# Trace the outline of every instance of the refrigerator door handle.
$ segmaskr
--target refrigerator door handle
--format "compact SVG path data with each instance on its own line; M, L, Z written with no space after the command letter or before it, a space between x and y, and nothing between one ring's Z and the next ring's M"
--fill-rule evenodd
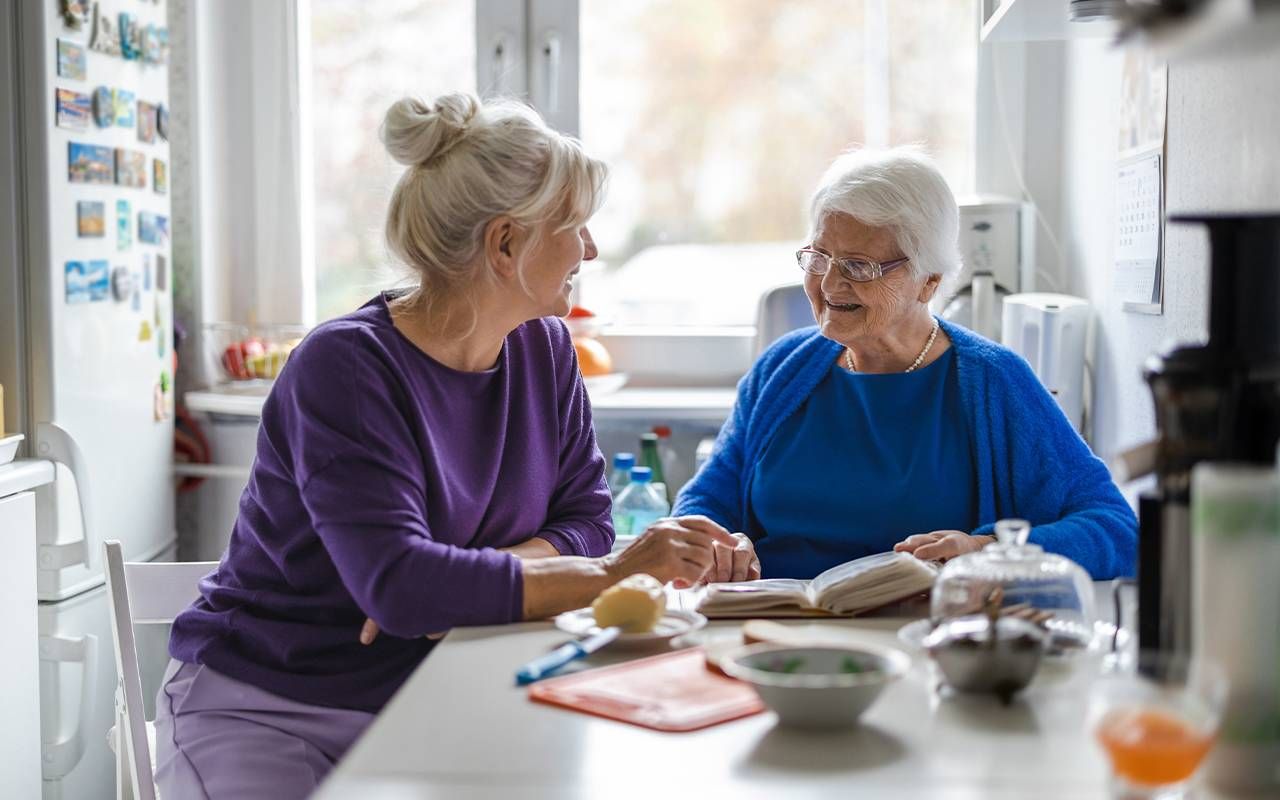
M87 461L75 440L66 430L54 423L41 423L37 424L37 456L62 464L69 469L74 476L84 538L77 542L61 545L46 545L39 548L39 558L41 569L58 569L75 564L82 564L91 570L91 528L94 519L90 508L89 471ZM46 567L46 558L50 566Z
M42 771L44 781L57 780L69 774L82 758L84 750L84 732L93 708L93 702L98 695L97 670L99 643L98 638L90 633L74 638L51 636L40 637L39 646L40 660L53 663L78 662L82 663L80 695L76 726L67 736L51 741L42 741Z

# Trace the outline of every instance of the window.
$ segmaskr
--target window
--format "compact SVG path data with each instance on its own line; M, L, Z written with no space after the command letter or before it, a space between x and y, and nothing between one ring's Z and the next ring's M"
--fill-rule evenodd
M469 0L383 0L357 3L346 0L311 0L313 165L317 320L323 320L352 311L378 291L402 277L393 270L383 237L383 224L391 190L403 169L387 156L376 134L383 115L392 102L405 94L428 98L450 90L475 91L475 5Z
M891 3L886 0L751 0L630 0L624 3L583 2L580 14L580 105L582 138L589 151L611 164L610 197L591 227L602 256L582 288L582 302L623 325L751 325L763 289L800 278L792 254L807 232L807 201L821 173L838 153L855 144L924 143L935 156L958 194L972 189L977 19L974 2L938 0Z
M839 152L855 144L923 143L935 156L958 194L972 189L978 0L627 0L382 0L376 3L311 0L317 318L346 313L395 279L382 236L383 214L399 170L377 141L376 128L389 102L407 93L428 97L449 90L495 89L528 96L552 123L581 137L590 152L611 165L610 196L591 226L602 255L580 278L581 300L621 326L751 326L762 290L800 277L791 254L807 233L806 203L819 175Z

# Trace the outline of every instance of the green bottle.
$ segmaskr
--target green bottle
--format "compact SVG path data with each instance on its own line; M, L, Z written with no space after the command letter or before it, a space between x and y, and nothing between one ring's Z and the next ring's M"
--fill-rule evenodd
M662 463L658 447L659 437L656 433L648 432L641 435L640 440L640 452L637 466L645 466L651 470L651 483L661 485L661 491L670 504L671 496L663 470Z

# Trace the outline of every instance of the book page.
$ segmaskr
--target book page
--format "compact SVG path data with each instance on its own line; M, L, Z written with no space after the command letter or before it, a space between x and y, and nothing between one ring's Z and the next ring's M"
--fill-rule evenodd
M878 607L930 589L938 571L937 565L921 561L908 553L888 552L867 557L843 564L824 572L814 580L811 590L816 600L815 605L837 614L849 614Z
M809 590L809 581L789 579L764 579L760 580L729 583L715 583L708 586L706 594L699 605L699 611L705 614L713 614L725 612L754 611L782 607L812 608Z

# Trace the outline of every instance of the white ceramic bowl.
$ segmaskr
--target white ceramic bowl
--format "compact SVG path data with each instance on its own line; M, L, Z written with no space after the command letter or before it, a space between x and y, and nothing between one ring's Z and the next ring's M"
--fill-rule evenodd
M748 646L724 656L719 664L727 675L751 683L764 702L777 714L779 721L790 726L810 728L843 728L855 725L863 712L873 703L888 684L901 677L910 669L911 659L896 649L833 645L798 647L765 643Z

